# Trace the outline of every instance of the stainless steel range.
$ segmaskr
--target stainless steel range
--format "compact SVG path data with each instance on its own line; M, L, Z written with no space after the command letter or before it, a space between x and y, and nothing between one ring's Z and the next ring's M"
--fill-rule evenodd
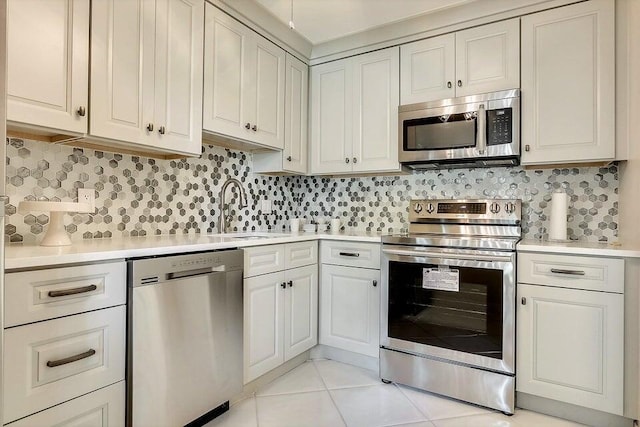
M412 200L409 209L409 234L383 236L380 373L382 379L426 390L513 414L515 395L515 297L516 245L521 236L521 200L460 200L442 199L438 200Z

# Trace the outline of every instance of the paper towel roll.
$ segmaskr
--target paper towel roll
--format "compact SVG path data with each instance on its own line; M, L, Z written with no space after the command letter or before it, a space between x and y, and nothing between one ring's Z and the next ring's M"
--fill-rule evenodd
M549 240L567 240L567 219L568 197L566 193L561 189L559 189L554 191L552 195L549 234Z

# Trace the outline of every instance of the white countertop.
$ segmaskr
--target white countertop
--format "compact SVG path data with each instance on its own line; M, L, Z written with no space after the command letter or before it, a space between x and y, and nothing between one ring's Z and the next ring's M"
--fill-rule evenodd
M255 232L266 237L251 239L240 238L232 235L208 234L171 235L102 239L85 240L76 242L69 246L55 247L45 247L36 245L10 244L6 245L5 262L5 269L9 270L66 264L81 263L191 252L276 244L313 240L335 240L380 243L381 239L380 234L355 233L341 233L337 234L323 233L307 233L303 232L295 234ZM253 234L249 233L238 233L239 236Z
M562 254L569 254L593 256L615 257L622 258L635 258L640 257L640 245L627 245L603 243L598 243L578 241L570 242L555 242L536 240L523 240L518 243L517 248L518 252L538 252Z

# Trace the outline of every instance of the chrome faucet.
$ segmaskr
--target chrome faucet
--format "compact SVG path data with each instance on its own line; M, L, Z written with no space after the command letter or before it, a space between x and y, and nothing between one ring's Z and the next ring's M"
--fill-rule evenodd
M221 189L219 197L220 203L220 209L218 224L218 229L219 233L226 233L228 226L228 221L231 217L225 213L225 208L228 208L225 205L225 194L227 187L233 184L239 189L240 194L240 198L239 209L242 209L248 206L247 197L246 193L242 185L238 180L234 178L229 178L223 185Z

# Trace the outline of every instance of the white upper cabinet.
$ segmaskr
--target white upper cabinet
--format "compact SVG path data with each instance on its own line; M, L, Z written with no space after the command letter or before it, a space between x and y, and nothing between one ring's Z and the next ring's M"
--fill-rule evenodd
M311 74L311 173L316 174L362 172L370 173L399 171L397 156L397 111L399 99L399 49L394 47L312 67Z
M90 0L9 0L7 4L7 56L8 68L7 121L82 134L87 132L88 109L89 37Z
M522 164L563 163L610 160L615 158L615 76L614 3L607 0L594 0L525 16L522 20Z
M92 2L91 75L91 101L90 134L96 137L127 142L159 150L199 155L201 151L201 119L202 43L204 0L185 0L178 2L163 0L133 0L124 2L115 0Z
M401 66L400 103L403 105L517 88L520 86L520 38L519 17L509 20L503 21L407 44L401 47Z
M411 104L455 97L455 34L449 34L402 45L400 49L401 89L400 96L402 105Z
M285 64L286 58L284 50L257 34L245 26L211 5L206 4L203 129L208 132L281 150L284 146Z

